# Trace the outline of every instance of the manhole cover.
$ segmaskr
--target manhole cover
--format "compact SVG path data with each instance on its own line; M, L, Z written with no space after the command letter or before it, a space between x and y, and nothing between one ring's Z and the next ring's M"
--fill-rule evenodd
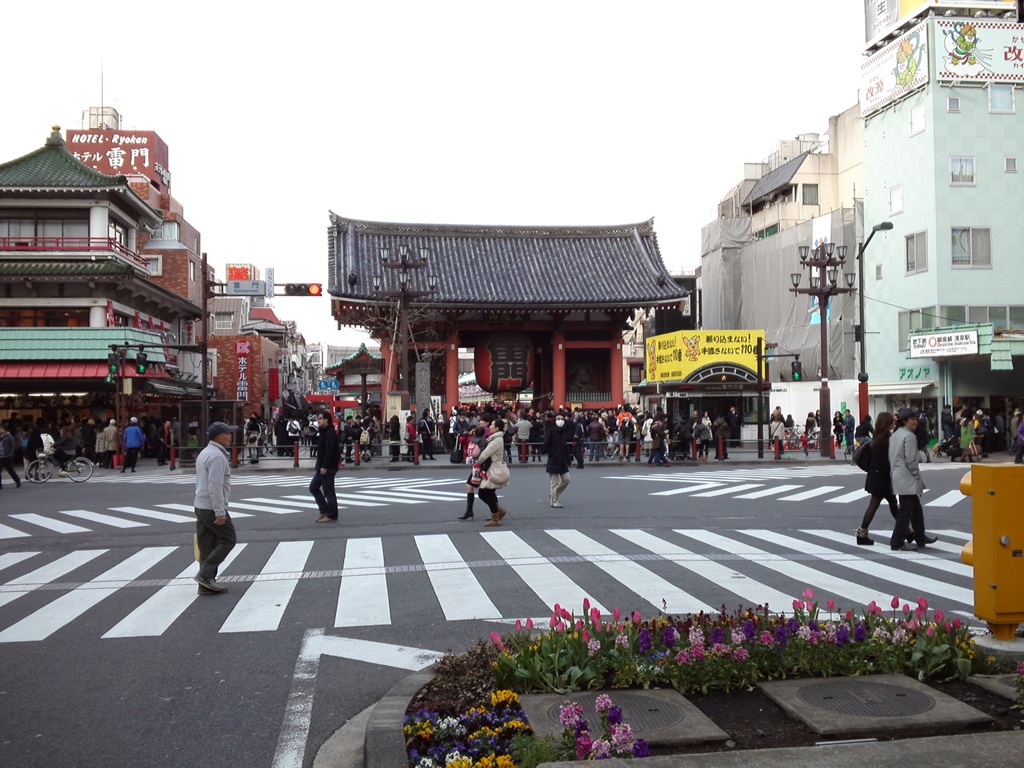
M798 690L798 698L808 704L839 713L862 716L907 716L920 714L934 708L935 702L931 696L901 686L881 683L846 681L842 683L824 682L805 686Z
M650 731L672 727L682 722L685 717L685 712L682 708L655 697L632 693L628 695L612 696L614 704L622 709L624 723L628 723L634 732ZM584 711L584 716L593 728L599 728L600 718L596 711L594 704L597 695L576 694L575 700L581 705ZM547 715L555 723L560 723L559 715L562 704L555 704L548 709Z

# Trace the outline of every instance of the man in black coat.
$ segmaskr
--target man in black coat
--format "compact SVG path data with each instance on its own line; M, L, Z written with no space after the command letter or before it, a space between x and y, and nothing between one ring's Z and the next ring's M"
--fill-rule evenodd
M324 410L318 414L318 435L317 454L313 478L309 485L309 491L317 503L320 513L316 523L330 523L338 521L338 504L335 489L335 476L338 470L340 456L337 433L329 410Z
M570 483L570 475L571 449L573 438L573 428L560 412L544 435L543 449L547 457L546 470L550 478L550 506L554 508L561 508L559 497Z

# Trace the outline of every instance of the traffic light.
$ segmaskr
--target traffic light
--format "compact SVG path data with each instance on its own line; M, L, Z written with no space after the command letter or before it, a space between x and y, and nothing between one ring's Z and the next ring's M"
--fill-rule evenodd
M284 293L288 296L321 296L323 292L321 284L291 283L284 285Z
M108 354L108 370L110 376L117 376L119 372L119 363L120 357L118 353L114 352Z
M802 381L803 375L802 367L802 363L798 360L791 361L791 368L792 380L795 382Z
M139 375L143 375L146 373L148 362L147 354L141 351L136 356L135 361L136 371Z

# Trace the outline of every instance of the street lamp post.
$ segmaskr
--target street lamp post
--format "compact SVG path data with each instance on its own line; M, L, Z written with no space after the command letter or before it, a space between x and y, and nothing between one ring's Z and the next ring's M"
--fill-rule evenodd
M858 388L860 417L862 421L868 413L868 376L866 364L865 300L864 253L868 245L876 232L889 230L893 229L893 222L885 221L873 226L872 230L867 239L859 246L857 258L858 262L859 286L858 292L859 306L858 325L856 331L856 336L859 340L860 371L858 375L859 384Z
M846 246L837 246L833 243L822 243L812 251L809 246L799 246L801 265L807 268L810 274L810 288L800 288L802 273L798 272L790 275L792 285L791 292L813 296L817 299L820 322L821 371L820 376L819 407L822 423L821 453L824 458L832 457L831 439L824 439L827 432L824 428L830 411L830 393L828 385L828 375L829 365L827 327L829 299L833 296L853 292L857 276L852 272L844 272L845 287L838 285L839 271L845 266Z
M433 273L428 275L428 290L413 290L409 288L410 275L409 270L425 269L428 265L429 251L423 247L414 252L406 245L400 245L397 250L397 258L393 257L389 248L383 247L379 248L381 265L385 269L397 270L398 290L382 289L383 277L380 273L372 276L372 281L375 295L398 298L399 310L399 321L395 336L395 347L398 355L399 375L396 388L402 400L402 408L407 408L409 403L408 344L411 334L411 327L409 321L409 308L412 299L419 298L436 293L438 281L437 275Z

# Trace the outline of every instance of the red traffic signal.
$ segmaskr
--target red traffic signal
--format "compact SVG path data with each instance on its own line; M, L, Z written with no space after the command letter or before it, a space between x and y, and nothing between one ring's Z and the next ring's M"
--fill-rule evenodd
M284 285L284 293L288 296L321 296L323 292L322 284L291 283Z

